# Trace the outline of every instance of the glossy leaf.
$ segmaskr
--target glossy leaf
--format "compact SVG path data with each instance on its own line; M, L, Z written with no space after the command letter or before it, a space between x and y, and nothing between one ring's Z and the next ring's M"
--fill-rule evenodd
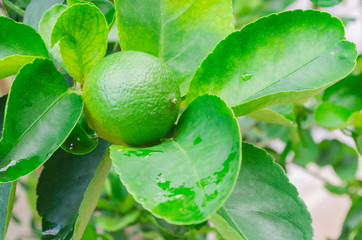
M296 126L295 119L295 115L293 109L293 104L287 104L283 105L279 105L261 109L248 115L249 116L259 120L271 123L275 123L287 126Z
M77 4L73 5L61 13L54 26L51 36L51 48L59 41L60 51L63 60L71 76L78 82L83 83L84 80L89 71L99 60L103 58L106 52L107 44L108 26L105 18L101 11L96 7L87 3L85 4Z
M312 2L318 6L323 7L331 7L337 5L343 1L344 0L311 0Z
M13 205L15 198L16 182L11 182L13 183L0 183L0 239L5 239L5 237L7 230L9 222L11 218L12 211Z
M234 30L233 24L232 7L231 0L210 0L206 1L202 0L189 1L185 0L178 1L166 0L149 1L137 0L115 0L116 14L116 18L120 43L122 50L135 50L145 52L158 57L166 63L176 75L179 81L182 95L186 94L192 76L199 65L216 44Z
M83 113L77 124L62 146L63 150L77 155L81 155L89 153L93 150L94 150L97 145L98 141L96 133L89 127L86 118L84 114Z
M241 145L238 124L230 108L217 96L204 95L194 101L182 114L175 131L174 138L165 139L161 144L149 147L140 148L112 145L110 149L110 155L113 161L113 165L120 176L122 182L137 201L157 217L164 218L167 222L177 224L193 224L205 221L219 209L232 191L239 170Z
M188 104L198 96L208 93L221 96L233 109L237 116L248 114L269 106L296 102L313 96L345 76L353 70L357 53L355 44L345 41L343 25L340 20L327 13L311 10L304 11L296 10L271 15L260 19L248 25L241 30L230 34L225 40L221 41L203 62L196 72L191 83L187 98Z
M62 239L66 236L73 237L73 239L80 239L74 237L74 234L81 236L89 220L87 214L92 214L96 205L87 204L87 208L84 212L84 206L88 201L93 202L97 202L100 193L109 170L110 165L110 161L104 159L109 143L102 140L94 151L86 155L79 156L68 153L61 149L57 150L49 161L47 161L41 174L37 188L38 199L37 202L37 208L39 213L43 218L43 237L47 239ZM79 224L75 223L81 220L86 222L84 228L79 228Z
M76 124L81 114L83 106L83 102L80 96L69 91L66 81L63 77L56 69L50 60L44 59L35 59L32 63L23 67L13 82L8 98L5 116L4 127L0 144L0 182L4 182L13 181L35 170L49 158L60 146L70 133Z
M313 232L311 225L311 218L303 201L299 198L297 190L289 181L281 167L273 161L272 157L262 150L257 148L252 145L247 143L243 143L243 163L239 174L239 178L233 192L222 208L210 219L225 240L252 240L256 239L261 240L286 240L295 239L312 240Z
M48 49L48 50L53 58L63 69L67 70L65 65L61 57L60 53L59 44L56 44L52 49L51 44L51 33L56 22L59 16L63 11L67 9L66 5L60 4L56 4L50 8L46 11L45 10L44 14L39 23L39 32L46 45Z
M331 165L334 169L337 174L342 180L347 181L354 181L358 166L358 155L355 150L347 145L336 140L323 140L319 145L320 152L316 163L321 166Z
M38 30L39 22L41 19L44 13L45 12L54 5L56 4L60 4L64 2L64 0L31 0L30 4L27 6L24 17L23 22L28 25L32 27L33 29Z
M317 123L326 128L333 129L339 128L343 128L349 125L357 126L362 127L362 93L360 89L362 89L362 73L356 70L346 78L332 86L326 89L323 95L323 102L318 107L315 111L314 117ZM358 63L361 64L362 58L359 58Z
M48 57L48 53L46 47L39 34L35 30L28 26L24 24L15 22L15 21L9 18L4 17L0 17L0 79L16 74L22 66L33 61L35 57Z

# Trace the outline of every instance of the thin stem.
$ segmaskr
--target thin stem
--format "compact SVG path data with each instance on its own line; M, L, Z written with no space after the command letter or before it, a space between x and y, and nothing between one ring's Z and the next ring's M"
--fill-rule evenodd
M13 3L9 0L3 0L4 5L8 8L14 11L19 15L23 17L24 17L25 13L25 11Z
M8 17L8 14L6 10L2 0L0 0L0 16L3 16Z
M335 184L331 184L329 180L322 176L318 173L307 168L304 168L306 171L308 173L321 181L325 184L333 185Z

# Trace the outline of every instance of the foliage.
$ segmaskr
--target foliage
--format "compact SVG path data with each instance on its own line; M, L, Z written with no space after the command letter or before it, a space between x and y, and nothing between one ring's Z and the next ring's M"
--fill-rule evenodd
M34 235L43 239L128 239L133 234L141 234L146 239L206 239L209 232L214 232L218 239L314 239L310 216L296 189L289 181L285 172L290 161L308 170L310 163L320 167L331 166L342 182L338 186L325 181L326 189L335 194L347 194L353 202L342 230L341 239L352 239L362 235L361 199L359 195L362 183L356 176L358 165L358 152L362 150L361 101L361 57L356 65L357 52L354 44L345 40L343 23L337 18L317 10L297 10L265 15L283 10L294 1L230 1L190 1L90 0L46 1L42 0L18 1L5 3L9 17L0 17L0 78L16 75L8 95L0 98L1 141L0 146L0 239L4 238L11 214L17 180L27 174L33 183L20 183L27 187L30 199L37 195L36 208L41 218L34 217L33 223ZM135 147L113 144L99 138L86 119L83 109L83 86L87 75L104 57L120 50L134 50L149 53L163 60L175 74L180 85L183 98L181 114L175 126L158 142L151 146ZM356 142L355 149L335 139L315 143L310 130L318 125L328 129L340 129ZM269 143L276 138L284 142L285 147L280 154ZM323 7L332 6L336 1L314 2ZM112 30L117 30L119 43L114 41ZM236 27L233 23L233 11L236 18Z

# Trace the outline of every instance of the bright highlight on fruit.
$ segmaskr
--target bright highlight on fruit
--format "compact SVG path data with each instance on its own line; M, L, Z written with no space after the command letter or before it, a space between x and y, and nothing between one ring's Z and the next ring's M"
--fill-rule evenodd
M115 144L142 145L148 145L158 140L167 134L176 120L179 113L181 98L178 83L174 75L162 61L156 57L142 52L132 51L123 51L109 56L100 61L88 74L85 82L83 95L85 104L85 110L88 121L100 137L105 139Z

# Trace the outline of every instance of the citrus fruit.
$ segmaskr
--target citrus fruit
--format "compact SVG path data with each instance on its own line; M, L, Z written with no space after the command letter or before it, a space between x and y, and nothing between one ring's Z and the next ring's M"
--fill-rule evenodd
M178 83L174 75L160 59L146 53L134 51L123 51L108 56L101 60L88 74L85 81L83 95L85 106L85 112L89 123L99 136L115 144L142 145L146 145L154 142L165 136L172 127L179 113L181 99Z

